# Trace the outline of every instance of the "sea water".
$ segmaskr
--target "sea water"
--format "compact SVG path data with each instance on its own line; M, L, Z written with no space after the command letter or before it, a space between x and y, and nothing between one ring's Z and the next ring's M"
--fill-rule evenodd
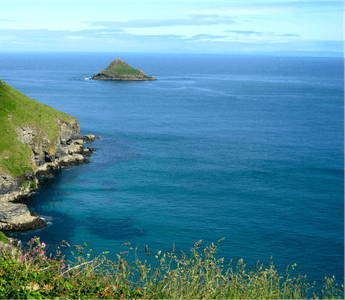
M334 275L342 282L344 271L344 62L343 58L315 58L264 56L100 53L1 53L0 58L0 78L8 84L34 99L79 118L82 134L94 134L103 138L90 144L97 149L90 159L91 163L65 168L49 179L42 179L40 191L23 201L33 211L48 221L48 226L38 230L10 235L25 242L35 235L47 244L58 245L63 239L74 245L85 243L98 253L109 250L108 258L114 259L117 253L124 250L123 243L130 242L139 255L143 255L146 244L153 254L159 250L170 252L173 242L178 250L188 251L201 238L203 247L224 237L218 254L228 261L243 258L247 266L253 266L258 259L266 265L271 255L278 270L283 272L287 266L297 262L297 271L308 276L311 281ZM136 82L112 82L86 80L118 57L154 78L158 81Z

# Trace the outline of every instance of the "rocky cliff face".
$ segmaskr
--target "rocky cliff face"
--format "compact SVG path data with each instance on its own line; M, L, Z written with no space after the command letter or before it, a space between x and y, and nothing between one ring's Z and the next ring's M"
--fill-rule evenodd
M57 122L59 126L59 138L52 142L48 137L47 133L43 130L31 125L27 125L23 127L17 127L16 130L18 137L19 141L20 141L32 149L33 152L32 157L32 162L34 166L38 167L43 165L48 162L54 162L56 158L60 158L68 154L68 147L76 141L82 139L81 135L79 134L80 128L78 121L76 119L72 119L70 123L65 122L57 117Z
M58 169L62 166L67 166L75 163L88 162L89 160L82 155L89 155L96 149L83 148L84 139L80 134L80 128L78 120L74 118L68 123L58 118L56 121L59 126L59 136L54 141L50 140L46 132L32 125L27 125L22 127L18 126L16 129L18 139L32 150L31 160L34 167L34 172L28 172L16 177L9 175L0 175L0 230L11 231L27 230L42 227L47 225L44 221L40 219L33 213L29 211L26 205L12 202L38 190L39 185L38 176L49 174L49 170ZM84 137L88 141L96 139L92 134Z

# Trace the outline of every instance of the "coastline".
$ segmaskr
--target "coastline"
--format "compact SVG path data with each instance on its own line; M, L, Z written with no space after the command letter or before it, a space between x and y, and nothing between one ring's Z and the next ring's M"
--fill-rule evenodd
M75 164L86 163L90 162L88 157L97 149L93 148L84 147L84 143L90 143L99 138L92 134L81 136L79 133L70 135L67 141L62 139L56 150L56 152L50 155L48 160L36 168L34 172L28 172L14 178L9 175L4 175L0 176L0 231L25 231L44 227L48 224L34 213L30 211L26 205L22 203L15 203L20 199L24 198L39 190L39 176L51 176L50 170L59 170L63 167Z

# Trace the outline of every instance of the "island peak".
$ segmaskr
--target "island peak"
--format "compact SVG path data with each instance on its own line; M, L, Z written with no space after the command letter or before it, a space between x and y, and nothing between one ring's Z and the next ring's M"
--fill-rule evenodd
M118 58L110 63L108 67L97 74L94 75L89 79L94 80L109 80L132 81L138 81L157 80L151 76L146 75L142 70L136 69L132 67L128 64L119 58Z

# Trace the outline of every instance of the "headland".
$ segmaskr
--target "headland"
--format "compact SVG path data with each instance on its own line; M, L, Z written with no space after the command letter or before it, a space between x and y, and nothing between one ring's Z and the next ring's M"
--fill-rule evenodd
M50 176L50 171L78 163L89 162L88 158L96 149L87 148L83 147L84 142L90 142L97 138L93 135L80 136L80 124L76 118L52 108L26 96L0 80L0 203L0 231L16 231L29 230L46 226L46 222L38 217L35 213L29 211L28 207L24 204L15 202L39 190L39 176Z

